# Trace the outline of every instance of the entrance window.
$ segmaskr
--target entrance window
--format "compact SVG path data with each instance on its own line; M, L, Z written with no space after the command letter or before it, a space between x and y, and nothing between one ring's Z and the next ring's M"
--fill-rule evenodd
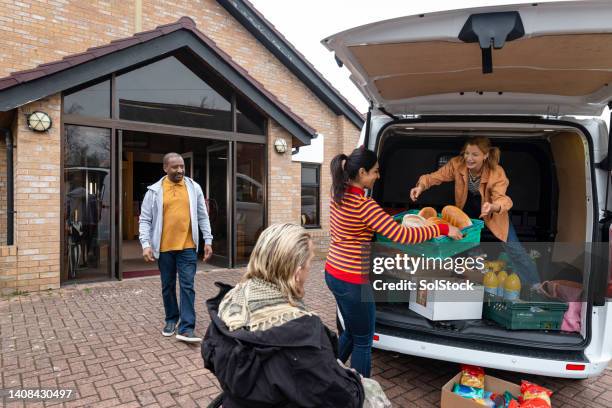
M254 108L250 103L240 96L237 96L237 131L243 133L262 135L266 135L266 118Z
M301 222L304 227L320 227L320 217L319 213L320 209L319 201L320 193L320 164L313 164L303 163L301 173Z
M111 188L111 130L81 126L65 125L64 144L64 225L65 231L64 260L65 264L63 280L107 278L110 274Z
M228 201L227 197L229 181L229 143L220 143L207 148L207 195L209 207L209 214L213 237L213 250L214 254L211 261L228 267L230 263L231 253L230 245L231 239L230 230L228 227L228 210L232 206Z
M63 109L63 113L100 118L111 118L111 89L110 80L106 80L86 87L71 91L64 96Z
M116 77L116 87L119 109L119 118L128 120L229 131L232 131L231 94L222 90L222 86L217 78L208 72L198 69L199 75L182 63L175 56L171 56Z
M264 226L266 210L265 193L266 150L267 116L248 98L196 54L184 48L148 61L129 67L73 88L63 93L63 199L64 243L62 281L75 279L108 278L117 265L119 278L123 272L151 272L140 265L141 255L137 238L141 203L148 186L162 176L161 156L170 151L179 152L184 158L188 174L205 189L213 236L214 255L210 263L220 267L246 263ZM112 246L122 263L111 262L111 229L116 239ZM111 204L111 186L116 200ZM121 209L112 213L110 204ZM113 171L118 174L111 174L111 156L113 160ZM116 142L111 153L111 139ZM234 140L248 140L253 136L249 143Z
M237 143L236 148L237 153L236 164L236 264L239 265L247 263L256 242L264 226L265 207L264 202L264 172L265 150L263 145L247 143Z

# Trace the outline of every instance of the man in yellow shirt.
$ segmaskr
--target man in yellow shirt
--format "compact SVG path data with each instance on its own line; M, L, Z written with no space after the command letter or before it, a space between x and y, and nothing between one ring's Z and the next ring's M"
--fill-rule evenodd
M142 204L139 229L144 261L154 262L157 258L161 276L162 294L165 312L165 326L162 331L163 336L173 336L178 325L177 339L186 342L201 342L201 338L197 337L194 333L196 319L194 306L195 298L194 283L197 264L198 228L202 231L204 242L204 262L212 256L212 237L209 219L202 190L199 184L184 175L184 160L178 153L169 153L164 156L163 167L166 176L148 188ZM176 280L178 274L180 289L180 308L177 302L176 289Z

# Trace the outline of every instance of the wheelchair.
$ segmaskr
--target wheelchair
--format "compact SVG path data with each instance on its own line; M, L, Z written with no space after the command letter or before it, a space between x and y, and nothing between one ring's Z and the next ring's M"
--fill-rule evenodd
M222 392L214 398L208 405L207 408L222 408L222 405L224 393Z

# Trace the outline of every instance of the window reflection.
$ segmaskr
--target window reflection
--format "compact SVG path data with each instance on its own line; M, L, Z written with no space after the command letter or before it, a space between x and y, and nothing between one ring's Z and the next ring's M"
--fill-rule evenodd
M227 225L228 203L227 199L228 183L228 148L227 143L223 145L209 148L207 157L208 165L208 183L210 220L214 238L213 241L213 250L215 255L221 257L224 264L228 267L229 261L229 247L230 237L228 236Z
M236 264L246 263L260 234L263 229L265 209L264 200L264 145L245 143L237 143L236 172L236 232L237 236L236 251Z
M110 79L96 84L68 93L64 96L63 107L63 113L102 118L110 118L111 108L111 102Z
M171 56L116 77L116 87L119 104L119 117L123 119L181 126L205 128L228 131L232 131L231 98L228 94L223 96L210 81L218 80L210 75L207 79L207 73L199 69L200 77L175 57Z
M301 222L303 226L315 227L320 225L319 203L320 199L320 165L303 163L301 173Z
M80 126L65 125L64 178L65 193L64 198L64 218L65 234L64 269L63 280L80 279L107 278L110 273L110 237L111 219L110 208L111 200L110 153L111 130Z
M237 132L244 133L262 135L266 135L266 122L265 117L246 100L242 96L237 96Z

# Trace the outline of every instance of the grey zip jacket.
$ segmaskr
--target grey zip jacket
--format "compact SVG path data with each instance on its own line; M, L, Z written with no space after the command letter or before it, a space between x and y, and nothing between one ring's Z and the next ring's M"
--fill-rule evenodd
M153 249L155 258L159 258L159 254L163 222L163 192L162 183L166 175L154 184L148 187L142 204L139 222L139 239L143 249L150 247ZM209 218L206 207L203 192L199 184L185 176L184 180L188 191L193 242L196 244L196 252L199 241L198 228L202 231L203 237L205 244L210 245L213 238Z

